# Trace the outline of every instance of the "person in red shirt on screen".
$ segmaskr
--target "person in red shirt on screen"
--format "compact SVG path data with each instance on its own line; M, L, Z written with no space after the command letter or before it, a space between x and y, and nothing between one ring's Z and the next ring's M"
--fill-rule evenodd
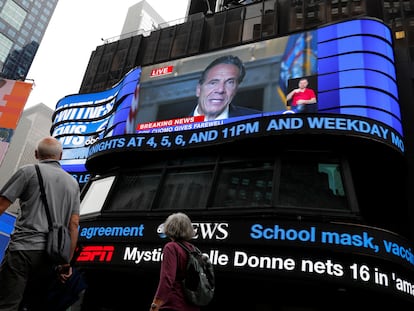
M317 112L316 96L314 91L308 87L309 81L305 78L301 78L298 83L298 87L290 92L286 97L286 102L292 100L290 108L296 112Z

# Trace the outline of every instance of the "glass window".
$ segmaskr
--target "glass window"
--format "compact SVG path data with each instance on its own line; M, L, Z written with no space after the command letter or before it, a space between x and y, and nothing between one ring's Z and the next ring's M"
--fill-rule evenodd
M347 205L340 167L340 163L321 162L314 160L301 160L293 158L282 160L280 180L279 197L279 204L284 206L304 208L327 209L347 209Z
M27 8L30 6L30 2L32 1L24 0L21 2L21 3L23 7Z
M11 50L13 43L12 41L2 34L0 34L0 60L1 62L5 62L6 59Z
M242 40L244 41L248 41L254 39L259 39L261 36L261 27L262 3L258 4L256 4L248 6L246 6L246 10L243 29L243 35Z
M43 13L47 16L51 16L51 10L46 7L44 8L43 9Z
M34 33L35 36L39 38L42 37L42 32L37 29L35 29L33 33ZM36 41L38 40L33 40Z
M157 205L157 209L196 209L205 208L212 178L212 170L203 170L203 171L191 169L190 171L184 170L171 170L166 176L161 188L160 199Z
M110 201L105 209L108 210L129 211L146 210L150 209L156 193L160 180L161 174L157 172L142 172L132 175L121 175L117 180L115 185L113 194Z
M222 167L219 174L215 192L213 206L216 207L250 207L259 206L263 207L270 206L272 201L273 169L274 166L272 162L260 162L242 162L229 165Z
M222 40L223 45L229 45L236 44L241 41L243 21L244 19L244 7L239 7L241 8L236 8L228 11L225 18L225 22Z
M82 215L100 212L106 199L115 177L113 175L108 177L104 178L93 181L88 189L88 190L82 199L80 207L80 215Z
M8 31L7 32L8 36L13 38L15 37L17 33L14 29L10 28L6 30Z
M19 30L27 14L27 12L19 6L13 1L7 1L4 6L0 14L1 19L2 18L13 27Z
M300 151L258 158L254 155L202 156L172 158L165 161L145 165L145 170L120 172L114 183L110 197L105 204L105 211L118 211L183 210L230 209L245 209L260 212L262 208L296 212L306 209L312 209L329 213L341 213L352 210L348 204L346 186L352 186L349 182L345 183L342 162L336 157L320 152L304 152ZM100 211L104 202L110 185L103 188L104 197L97 196L99 184L94 181L85 197L91 196L92 211Z

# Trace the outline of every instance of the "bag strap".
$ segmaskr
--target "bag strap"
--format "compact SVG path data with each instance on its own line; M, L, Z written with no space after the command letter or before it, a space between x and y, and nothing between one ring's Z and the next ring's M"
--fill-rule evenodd
M179 241L174 241L178 244L185 250L186 250L187 253L198 252L198 250L193 244L192 247L193 245L193 250L191 250L183 243Z
M45 209L49 226L49 231L53 227L52 223L51 216L48 204L47 199L45 192L42 175L38 164L35 164L35 166L38 178L41 194L41 198L43 202Z
M185 250L186 250L186 252L190 253L190 251L182 242L176 241L175 242L179 245Z

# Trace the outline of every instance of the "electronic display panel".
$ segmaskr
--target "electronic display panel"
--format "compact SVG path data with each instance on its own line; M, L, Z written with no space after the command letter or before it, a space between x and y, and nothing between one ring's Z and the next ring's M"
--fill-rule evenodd
M86 171L85 163L88 153L89 146L104 136L120 135L134 131L135 126L131 125L130 114L134 109L138 100L139 92L139 80L141 72L140 67L132 70L117 84L112 88L102 92L83 94L68 95L60 100L57 104L53 117L53 121L51 131L53 136L57 138L61 141L63 148L63 153L61 163L63 168L74 176L80 184L85 184L90 176Z
M388 144L399 151L404 152L403 136L394 63L392 35L388 27L379 21L370 19L356 19L326 26L304 32L170 61L133 70L118 84L111 89L98 93L67 96L58 102L52 126L53 135L62 141L64 148L64 166L72 173L85 171L85 159L126 148L155 150L160 149L183 148L206 141L211 144L225 142L227 138L242 138L246 136L290 133L330 133L368 137ZM293 90L299 89L304 78L307 92ZM235 61L241 63L241 67L236 67ZM239 72L246 72L241 79ZM301 95L295 99L293 93ZM221 67L223 59L227 62ZM194 139L192 133L198 133Z
M343 286L358 287L394 295L414 301L413 256L411 243L400 236L388 231L373 227L340 223L331 223L293 222L277 220L248 220L222 219L199 221L194 219L192 223L196 234L193 241L210 259L217 271L274 275L280 277L310 279L321 282L334 282ZM111 220L107 220L84 222L79 229L79 240L82 246L77 262L80 266L107 269L118 267L129 269L157 269L162 258L162 248L168 238L163 232L163 221L144 219L137 221L115 219Z
M137 133L171 132L199 128L194 123L200 122L191 118L201 96L197 94L200 87L199 81L204 71L214 60L227 56L234 56L242 61L246 71L245 77L238 86L237 91L230 105L255 109L250 115L232 116L231 111L214 119L203 120L209 125L220 125L263 115L289 114L302 112L300 106L291 102L288 95L292 90L296 89L301 78L308 79L308 87L314 91L316 98L316 109L304 112L352 115L369 118L383 123L402 135L401 119L398 98L391 33L385 25L375 20L359 19L326 26L315 30L236 47L143 68L141 83L142 88L137 117ZM224 94L224 90L215 90L217 94ZM192 125L180 126L187 123Z

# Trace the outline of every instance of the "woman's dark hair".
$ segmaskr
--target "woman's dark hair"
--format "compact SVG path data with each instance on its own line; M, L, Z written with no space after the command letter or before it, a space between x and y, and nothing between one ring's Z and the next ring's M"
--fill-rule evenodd
M222 64L230 64L236 66L239 70L239 76L237 81L239 84L243 81L245 74L245 69L244 65L240 59L236 56L230 55L225 55L227 56L223 56L216 59L207 66L204 70L199 80L199 84L202 84L205 80L205 78L209 70L217 65Z

